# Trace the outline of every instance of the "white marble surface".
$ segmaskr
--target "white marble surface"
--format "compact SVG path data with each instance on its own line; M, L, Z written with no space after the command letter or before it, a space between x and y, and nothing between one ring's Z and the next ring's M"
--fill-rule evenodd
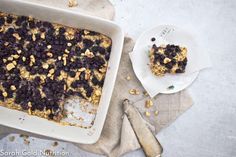
M235 90L236 86L236 52L235 48L236 42L236 0L230 0L167 0L113 0L116 10L116 22L121 25L127 34L135 39L145 30L156 25L163 24L173 24L192 32L202 48L202 53L209 52L213 64L213 68L201 72L198 78L189 89L195 103L193 107L176 120L172 125L160 132L157 136L160 140L164 148L164 152L163 157L236 157L236 94ZM70 157L96 157L99 155L94 155L85 152L70 144L65 143L61 143L58 147L52 148L51 141L35 139L30 139L31 142L29 146L23 144L22 138L18 138L13 142L9 142L8 137L0 141L0 150L10 151L23 149L32 150L42 150L47 148L66 151L70 153ZM144 156L141 150L124 155L127 157L140 157Z

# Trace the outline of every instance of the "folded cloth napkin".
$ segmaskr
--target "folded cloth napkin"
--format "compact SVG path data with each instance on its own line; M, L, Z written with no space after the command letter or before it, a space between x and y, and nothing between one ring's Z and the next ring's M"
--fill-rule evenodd
M167 126L176 119L179 115L185 111L192 105L192 101L190 96L184 91L175 94L169 95L159 95L153 98L153 106L147 109L145 106L146 100L151 99L144 93L144 89L134 74L128 54L128 53L132 51L134 44L133 40L129 38L126 38L124 44L121 61L113 94L108 113L106 120L100 139L94 144L91 145L75 144L79 147L90 152L98 154L102 154L108 156L116 157L133 150L140 148L140 145L132 128L126 116L124 116L124 112L122 108L122 103L125 98L130 99L143 115L148 122L155 127L155 133L158 133L162 128ZM84 8L76 10L85 10L90 11L90 15L97 15L108 19L112 19L114 15L114 8L109 1L105 0L99 0L101 1L93 0L83 1L79 1L77 7L83 6ZM26 0L24 1L36 2L48 5L57 4L57 7L61 7L71 9L67 7L67 1L61 0L57 1L57 3L52 3L46 0ZM0 138L4 135L8 134L12 132L17 132L8 128L0 127ZM137 95L130 94L131 89L136 92ZM150 113L150 116L146 117L145 113ZM159 111L158 115L156 111Z

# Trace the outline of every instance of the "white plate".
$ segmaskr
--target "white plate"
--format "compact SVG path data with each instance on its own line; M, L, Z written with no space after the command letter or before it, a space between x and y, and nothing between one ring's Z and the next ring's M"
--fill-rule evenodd
M123 44L124 34L120 27L114 23L109 21L98 18L85 15L79 13L57 8L16 0L0 0L0 11L17 14L18 15L32 16L38 19L57 23L62 24L73 27L87 29L102 33L108 36L112 39L112 47L110 59L108 65L109 68L107 72L99 105L94 124L90 129L84 129L79 127L71 126L64 126L55 122L34 116L31 116L26 113L19 111L9 109L4 107L0 107L0 125L25 131L32 133L75 143L81 143L88 144L95 143L99 138L104 124L113 90L119 65Z
M197 48L197 44L193 38L188 32L184 31L177 27L170 25L160 25L145 32L140 36L136 42L135 46L132 53L130 55L133 67L136 75L147 91L151 97L155 96L156 94L161 93L169 94L178 92L184 89L190 85L197 77L199 73L199 71L192 72L188 72L190 67L194 67L194 60L195 56L198 56ZM156 45L165 44L172 44L183 45L187 47L188 51L188 64L186 68L186 72L183 74L167 74L162 77L155 76L151 71L149 67L149 62L148 51L155 42ZM156 88L160 88L158 90L152 91L150 84L151 83L161 84ZM151 41L152 36L156 38L156 41L154 42ZM168 87L173 85L174 87L173 89L169 89Z

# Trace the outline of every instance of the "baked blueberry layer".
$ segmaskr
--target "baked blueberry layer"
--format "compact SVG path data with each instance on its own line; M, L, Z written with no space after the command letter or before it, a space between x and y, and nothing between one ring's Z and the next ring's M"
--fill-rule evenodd
M110 38L100 33L83 29L79 29L39 20L30 17L13 15L0 12L0 105L14 109L26 111L30 114L57 121L60 121L64 116L63 107L65 100L77 96L90 102L98 106L100 98L110 55L112 43Z
M184 73L187 63L187 48L178 46L179 45L169 45L171 44L166 45L162 45L158 47L154 44L151 49L150 52L150 66L152 73L158 76L162 76L167 73Z

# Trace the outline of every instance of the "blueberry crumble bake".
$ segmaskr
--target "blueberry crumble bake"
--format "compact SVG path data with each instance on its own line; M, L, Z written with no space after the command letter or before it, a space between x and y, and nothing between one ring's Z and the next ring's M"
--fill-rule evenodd
M58 122L65 117L64 106L65 100L75 97L85 100L95 105L99 104L100 99L111 50L112 42L110 38L100 33L83 29L73 28L50 22L38 20L31 17L13 15L0 12L0 105L12 109L21 110L40 117Z
M184 73L187 63L187 48L185 47L181 47L177 45L169 45L171 44L166 45L162 45L158 47L154 44L151 49L149 54L150 58L150 67L153 74L157 76L162 76L166 74L167 73Z

